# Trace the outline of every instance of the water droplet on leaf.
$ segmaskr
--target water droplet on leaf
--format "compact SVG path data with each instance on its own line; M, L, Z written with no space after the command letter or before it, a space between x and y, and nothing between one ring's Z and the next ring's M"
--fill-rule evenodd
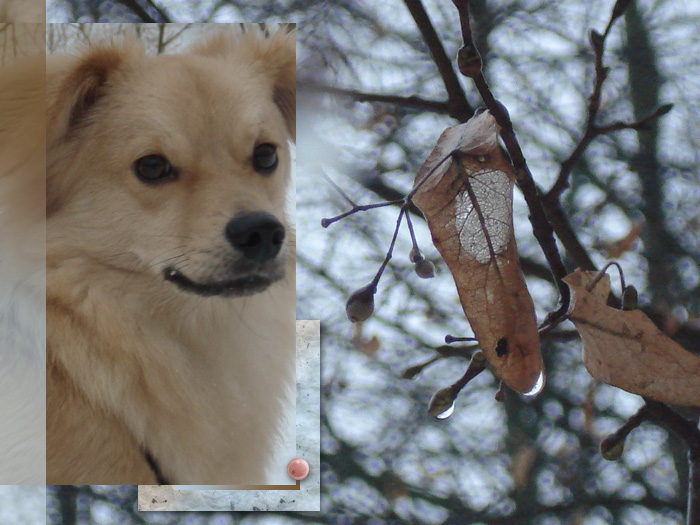
M544 370L542 370L539 375L536 382L531 389L527 392L523 393L524 396L531 397L535 396L540 393L543 389L545 384L545 379Z

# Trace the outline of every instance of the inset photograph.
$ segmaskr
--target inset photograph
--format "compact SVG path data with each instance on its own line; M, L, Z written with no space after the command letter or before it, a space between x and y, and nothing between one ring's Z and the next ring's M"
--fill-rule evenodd
M45 192L45 104L46 84L45 33L43 24L0 23L0 276L0 406L0 485L43 485L45 481L45 368L46 357L45 342Z
M269 482L289 440L294 428L295 364L295 239L292 185L295 130L295 29L289 25L67 25L48 27L47 160L47 292L47 481L52 485L213 484L263 484Z
M139 486L138 507L140 511L321 511L320 424L320 322L316 320L297 321L296 357L297 377L296 406L296 451L288 455L282 469L277 473L282 474L282 480L266 485L196 486L182 485ZM149 512L148 517L161 514Z
M249 14L249 3L231 0L46 0L46 22L63 23L71 22L90 23L106 23L127 22L134 23L211 22L224 23L245 20L264 20L268 22L277 22L291 20L290 18L278 18L273 15L278 9L270 2L262 2L256 9L258 15L251 18L243 15L242 9L246 9L245 15Z

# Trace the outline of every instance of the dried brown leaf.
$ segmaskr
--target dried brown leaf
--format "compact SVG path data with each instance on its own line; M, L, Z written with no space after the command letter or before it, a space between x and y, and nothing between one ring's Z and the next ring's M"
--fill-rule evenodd
M623 311L608 307L606 303L610 290L610 278L606 274L589 293L586 289L598 273L578 270L563 279L571 288L572 295L569 317L583 338L584 363L591 375L599 380L627 391L667 403L700 407L700 358L684 349L659 330L641 310Z
M534 306L520 268L512 221L513 168L503 155L498 142L498 126L489 112L482 112L465 123L446 129L416 176L414 202L426 217L435 245L446 262L455 280L463 309L479 343L496 374L511 388L521 393L533 395L542 389L544 378Z

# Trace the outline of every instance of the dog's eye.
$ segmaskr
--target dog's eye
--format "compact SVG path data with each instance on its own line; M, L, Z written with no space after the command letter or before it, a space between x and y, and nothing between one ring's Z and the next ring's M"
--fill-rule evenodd
M134 165L134 170L138 178L142 181L148 183L160 182L165 179L174 178L175 173L168 159L161 155L157 154L152 154L143 157L137 160Z
M264 143L255 147L253 155L253 166L256 171L262 174L268 174L275 170L278 164L277 148L274 144Z

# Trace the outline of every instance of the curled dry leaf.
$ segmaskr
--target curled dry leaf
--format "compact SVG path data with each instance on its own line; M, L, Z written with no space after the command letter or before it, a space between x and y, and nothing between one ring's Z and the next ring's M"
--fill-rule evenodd
M652 398L665 403L700 407L700 358L684 349L659 330L641 310L623 311L608 307L606 303L610 290L610 278L605 274L590 292L586 289L598 273L578 270L564 278L572 293L569 317L581 335L583 342L584 363L590 374L598 380L633 393Z
M446 262L455 280L462 306L480 346L498 377L511 388L523 394L534 395L543 388L544 376L534 306L520 268L512 221L513 168L503 155L498 142L498 126L490 113L486 111L475 116L466 123L447 128L416 176L413 201L426 217L435 245Z

